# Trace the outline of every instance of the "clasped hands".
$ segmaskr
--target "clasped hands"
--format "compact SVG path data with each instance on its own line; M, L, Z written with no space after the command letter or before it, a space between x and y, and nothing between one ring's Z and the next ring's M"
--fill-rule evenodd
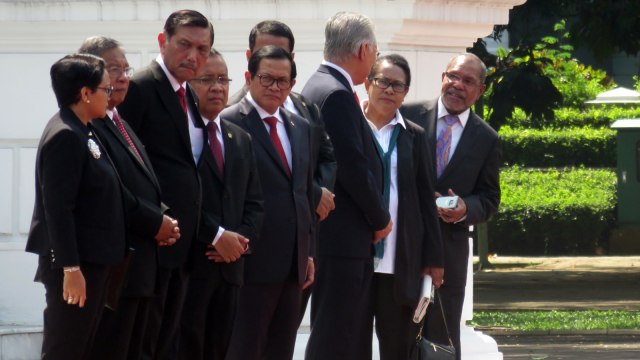
M156 234L155 238L157 242L158 246L170 246L175 244L180 237L180 230L178 226L178 221L166 215L163 215L163 220L157 234Z
M208 249L205 253L208 259L217 262L221 262L230 263L238 260L241 256L249 251L249 239L238 233L229 230L225 230L218 240L215 245L208 245Z

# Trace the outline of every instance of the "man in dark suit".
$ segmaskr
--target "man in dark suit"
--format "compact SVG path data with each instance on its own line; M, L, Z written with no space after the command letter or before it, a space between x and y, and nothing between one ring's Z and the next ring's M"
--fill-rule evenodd
M318 222L324 220L335 207L333 190L335 182L337 166L331 141L325 130L325 126L319 108L311 101L298 93L291 91L282 106L289 111L306 119L311 126L312 136L311 144L312 154L312 164L315 164L313 189L314 197L314 206L318 218ZM295 60L294 46L295 39L291 29L286 24L276 20L265 20L255 25L250 32L249 39L249 47L246 51L247 62L252 56L253 52L267 45L273 45L288 51ZM304 317L313 285L304 290L301 303L300 320ZM246 84L230 98L229 105L236 104L244 98L249 90Z
M291 91L282 106L291 112L308 120L311 126L312 134L312 149L313 155L312 164L315 164L314 175L314 204L319 220L324 220L335 207L332 193L335 182L337 164L333 152L333 146L324 128L325 126L318 108L313 102L298 93ZM294 46L295 39L290 27L280 21L272 20L265 20L255 25L252 29L249 36L249 47L246 51L247 62L255 51L267 45L273 45L288 51L295 60ZM246 84L229 99L228 106L238 103L244 98L249 90Z
M314 220L312 185L312 171L310 141L310 128L308 122L280 107L295 82L295 66L288 52L275 46L266 46L252 54L245 77L250 91L241 102L224 110L220 117L238 125L251 134L264 196L265 219L258 240L252 246L252 255L245 259L245 282L240 291L238 311L227 359L257 360L262 359L292 359L299 318L299 307L302 290L314 282L314 273L312 232Z
M441 232L444 246L445 264L444 282L437 294L442 299L447 323L457 351L457 358L461 359L460 336L461 315L465 293L469 251L469 226L485 222L497 211L500 200L499 173L500 151L498 134L469 108L483 95L485 88L486 68L480 59L471 53L453 57L442 76L441 96L437 100L407 105L401 110L404 116L415 121L426 129L432 151L436 156L436 196L447 195L458 195L459 199L456 207L452 209L438 208ZM440 343L449 343L440 311L430 311L425 322L425 333L427 338Z
M383 193L393 222L393 229L387 237L376 245L376 263L372 295L374 305L371 319L375 318L375 324L380 350L380 360L408 359L419 327L411 321L420 296L423 274L430 274L438 286L442 278L444 262L437 212L433 197L434 189L433 158L428 147L424 129L400 115L398 110L408 92L411 81L409 65L404 57L395 54L378 57L365 81L368 97L363 103L363 112L368 120L384 164L385 178Z
M303 89L302 94L319 106L329 135L333 144L338 167L335 189L336 208L320 226L318 266L318 276L312 299L312 330L306 352L306 359L366 359L371 357L372 305L370 293L373 274L373 244L388 235L392 226L388 209L382 198L383 171L381 159L377 152L371 131L356 99L354 86L363 82L376 58L377 48L372 22L366 16L350 13L338 13L328 20L325 30L325 60Z
M177 350L177 334L188 281L188 256L191 245L197 236L202 210L202 188L209 185L203 183L198 170L207 138L203 123L187 81L192 79L206 62L213 43L213 27L206 17L194 10L181 10L173 13L166 20L163 31L158 36L160 54L149 66L132 76L128 95L119 108L121 116L127 120L145 146L157 175L164 200L180 224L181 238L174 246L159 248L158 293L150 312L144 344L144 358L175 358ZM225 259L232 260L239 258L244 250L244 245L237 242L228 246L218 246Z
M220 119L219 114L225 107L228 96L229 77L226 64L220 52L212 50L202 72L189 82L198 97L198 107L208 132L208 149L203 152L204 163L200 168L204 186L203 191L203 209L199 235L192 245L191 254L193 264L181 321L179 359L190 360L224 360L226 353L235 317L239 287L243 284L243 259L232 262L225 262L216 249L223 237L234 237L249 247L250 241L257 240L263 217L263 207L262 196L251 138L245 131L230 122Z
M150 301L155 292L158 245L172 245L179 236L177 222L165 214L167 207L161 201L160 187L149 158L142 144L125 120L119 118L116 107L123 101L127 93L131 71L124 52L116 40L101 36L85 39L78 52L89 53L103 58L114 89L109 99L106 118L93 120L92 125L118 171L122 183L135 199L136 206L128 211L127 242L132 251L130 258L118 271L126 271L122 296L117 305L117 311L110 309L103 312L91 358L96 359L139 359L141 354L141 345Z

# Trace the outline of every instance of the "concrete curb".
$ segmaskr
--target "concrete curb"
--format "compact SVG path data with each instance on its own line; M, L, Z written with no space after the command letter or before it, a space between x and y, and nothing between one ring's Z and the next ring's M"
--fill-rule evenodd
M528 331L504 329L476 328L475 330L481 331L483 333L490 336L580 336L589 335L612 336L634 335L636 336L640 335L640 329L605 329L583 330L544 330Z

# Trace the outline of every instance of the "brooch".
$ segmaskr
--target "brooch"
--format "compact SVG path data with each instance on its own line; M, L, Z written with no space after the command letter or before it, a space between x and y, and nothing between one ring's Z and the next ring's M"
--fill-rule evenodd
M88 142L88 147L90 152L95 159L99 159L101 155L100 149L99 148L95 141L93 139L89 139Z

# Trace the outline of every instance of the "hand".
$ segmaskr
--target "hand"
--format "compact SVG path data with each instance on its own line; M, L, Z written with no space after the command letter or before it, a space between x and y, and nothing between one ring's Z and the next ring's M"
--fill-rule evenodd
M226 263L229 263L235 261L240 258L247 248L248 248L249 240L243 236L233 231L225 230L214 246L216 250Z
M80 308L84 307L86 300L86 282L81 270L70 272L64 272L63 287L63 299L70 305L74 305L78 304Z
M308 259L306 275L306 279L302 287L303 290L307 288L313 284L315 280L315 268L314 261L312 257L309 257Z
M173 219L167 215L163 215L163 220L157 234L156 234L155 238L159 246L170 246L174 244L180 237L180 231L177 220Z
M322 193L319 204L316 209L316 212L318 216L320 221L323 221L328 215L331 211L335 209L335 205L334 200L335 195L330 191L324 187L321 187Z
M437 209L439 217L446 223L456 223L466 215L467 209L466 204L461 196L459 198L456 207L452 209L438 208ZM449 196L454 196L456 195L451 188L450 190L449 188L448 193ZM435 198L442 197L441 193L435 192Z
M217 263L225 262L225 261L220 254L216 251L214 246L212 245L208 245L209 250L205 251L205 255L208 259L213 261Z
M434 285L436 289L441 287L440 286L444 283L444 268L438 267L425 267L422 273L422 276L429 275L432 277L433 285Z
M380 230L374 232L373 244L374 243L375 244L382 240L384 238L391 232L393 225L392 221L390 219L389 222L386 227Z

